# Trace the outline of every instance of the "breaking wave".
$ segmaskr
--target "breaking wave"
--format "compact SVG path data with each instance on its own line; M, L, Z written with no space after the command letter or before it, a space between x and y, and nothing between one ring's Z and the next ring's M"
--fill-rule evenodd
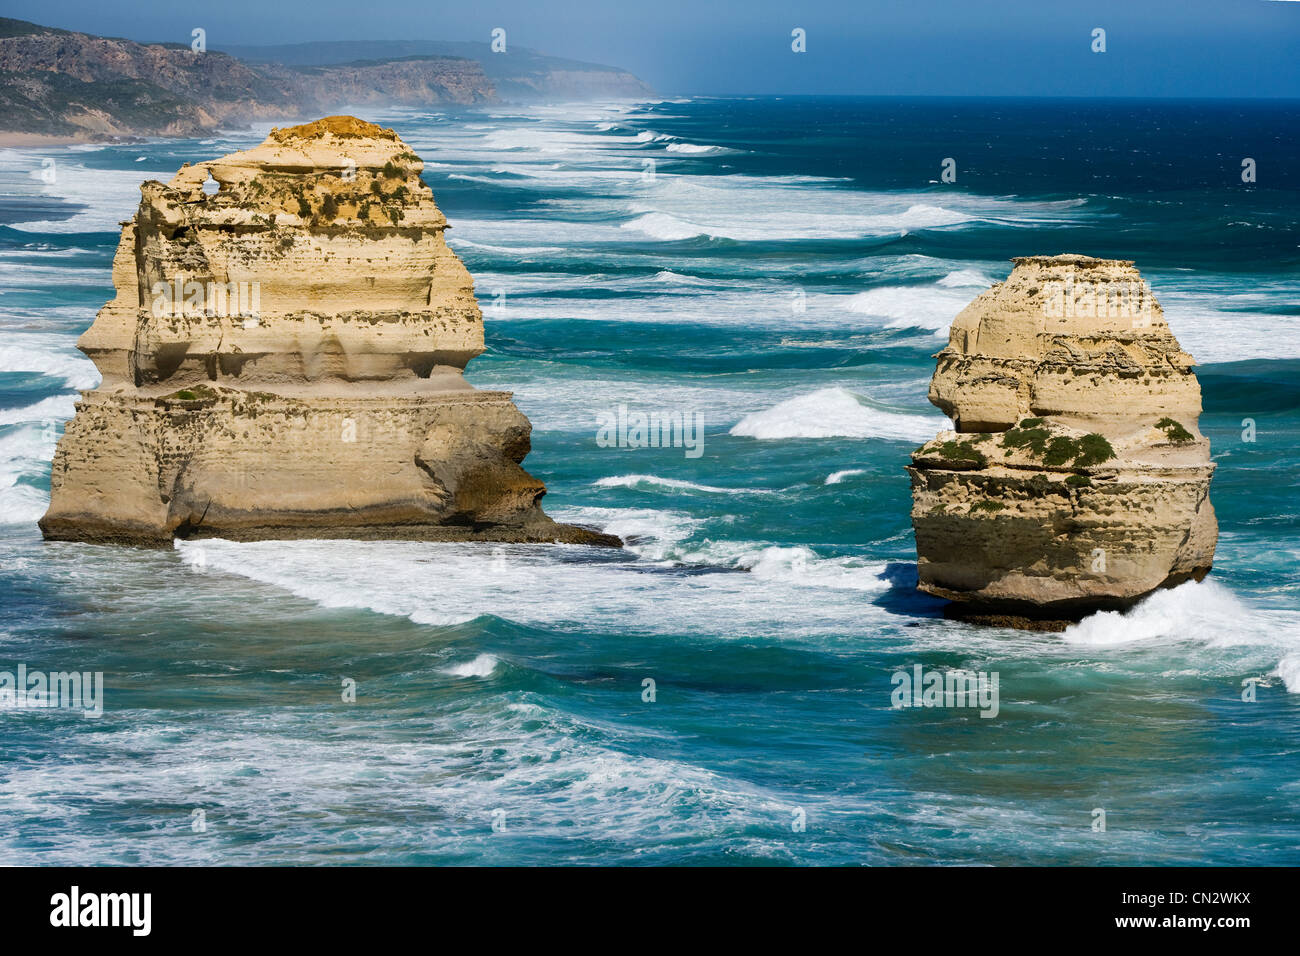
M804 438L878 438L902 441L926 441L948 424L946 419L890 411L868 403L844 388L834 387L820 390L784 401L769 409L748 415L730 429L730 434L764 440Z
M708 485L677 479L667 478L646 474L632 474L602 478L592 483L594 487L605 488L636 488L646 486L675 490L688 490L719 494L775 494L776 490L768 489L728 488Z

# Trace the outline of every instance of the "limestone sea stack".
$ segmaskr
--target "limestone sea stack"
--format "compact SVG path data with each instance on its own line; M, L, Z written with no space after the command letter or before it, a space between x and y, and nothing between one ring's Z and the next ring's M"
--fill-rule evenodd
M113 267L116 294L77 343L103 374L101 386L83 394L57 448L52 469L50 507L39 526L49 539L166 545L173 537L218 536L233 538L340 537L620 544L617 538L552 521L539 506L546 488L519 464L529 452L531 425L505 392L476 390L461 375L468 361L484 351L484 326L469 273L443 239L447 222L420 177L422 162L393 131L343 115L273 132L256 148L183 168L168 183L145 182L137 214L124 224Z
M1149 289L1131 262L1064 255L1017 258L1009 278L980 295L956 317L932 378L929 399L952 419L956 427L914 451L910 468L920 590L949 600L954 617L1053 630L1095 609L1123 609L1155 589L1205 577L1212 565L1218 527L1208 494L1213 471L1208 440L1197 430L1202 401L1192 358L1180 348Z

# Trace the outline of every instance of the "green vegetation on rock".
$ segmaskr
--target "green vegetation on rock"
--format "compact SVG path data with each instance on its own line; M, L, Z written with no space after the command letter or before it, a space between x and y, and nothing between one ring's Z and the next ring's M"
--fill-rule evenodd
M1053 467L1062 465L1074 457L1076 453L1075 444L1073 440L1065 436L1057 436L1051 440L1043 454L1044 464Z
M1194 441L1194 437L1182 424L1171 418L1165 417L1156 423L1156 427L1164 432L1169 441L1180 444Z
M1115 457L1114 451L1108 440L1103 436L1097 433L1090 433L1085 435L1077 441L1076 446L1079 450L1073 461L1074 467L1087 467L1107 461Z
M987 457L975 447L973 441L969 440L962 442L954 440L949 440L942 443L939 448L939 453L945 460L955 462L968 462L978 467L982 467L987 464Z
M1020 426L1010 429L1003 434L1002 445L1009 449L1025 448L1037 456L1042 456L1046 450L1047 444L1051 437L1050 429L1041 426L1042 419L1025 419ZM1029 426L1025 423L1037 423Z
M1024 449L1043 460L1044 466L1059 467L1069 464L1077 469L1101 463L1115 457L1113 449L1105 437L1097 433L1090 433L1077 439L1062 435L1053 436L1048 428L1042 426L1042 419L1029 418L1003 434L1002 444L1008 451L1003 455L1008 458L1014 449Z
M218 398L218 393L213 389L204 385L197 385L190 388L182 389L162 397L163 401L173 400L180 401L193 401L212 400Z

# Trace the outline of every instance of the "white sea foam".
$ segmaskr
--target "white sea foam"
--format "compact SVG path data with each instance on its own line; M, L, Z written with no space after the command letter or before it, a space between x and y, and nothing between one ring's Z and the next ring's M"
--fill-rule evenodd
M886 591L885 564L848 556L821 556L806 548L697 538L701 520L677 513L635 509L582 508L557 511L556 518L601 526L629 542L626 551L550 546L454 545L408 542L318 541L233 542L217 540L176 542L177 553L199 573L227 572L278 587L328 607L352 607L406 617L417 623L450 626L490 613L519 623L582 628L616 627L622 633L680 633L683 629L716 635L720 641L744 634L794 640L806 635L843 636L846 621L860 622L886 613L862 602L862 593ZM825 595L813 603L807 599L810 588ZM704 569L683 574L679 568Z
M885 575L886 565L882 562L874 562L856 558L820 558L811 549L804 547L773 547L763 548L756 556L752 553L742 556L738 563L747 567L754 576L762 581L787 583L799 586L881 592L891 587Z
M730 430L729 434L766 440L801 438L879 438L904 441L925 441L948 424L943 418L891 411L868 404L846 389L836 387L823 389L784 401L764 411L748 415Z
M524 256L531 256L561 254L568 251L565 247L555 246L504 246L479 243L460 237L453 237L448 239L448 244L454 248L471 248L501 254Z
M947 273L938 283L942 287L955 288L980 287L987 288L993 284L993 280L974 270L968 269L962 269Z
M527 162L531 156L546 155L550 160L571 155L593 159L605 154L628 153L646 144L671 139L665 134L649 130L626 130L615 124L606 122L582 129L571 125L551 125L544 122L527 125L504 125L491 128L441 127L436 130L424 129L414 131L405 139L417 152L454 150L460 156L502 153L510 160ZM533 116L546 117L545 111L531 111ZM500 117L513 120L517 116Z
M509 188L511 183L489 177L458 173L451 173L446 177L450 180L462 181L478 183L489 185L495 188Z
M1295 694L1300 694L1300 653L1293 653L1284 657L1277 665L1277 673L1281 678L1288 692Z
M713 284L710 280L700 278L695 276L682 274L671 270L660 270L651 277L654 282L666 283L676 286L686 285L701 286L707 286Z
M542 218L456 220L458 233L479 242L540 244L560 240L580 245L605 242L706 238L762 242L899 236L916 230L957 228L975 224L1036 225L1071 222L1079 215L1066 205L948 194L938 206L930 194L873 192L851 189L844 181L822 177L682 174L663 169L650 179L627 155L602 167L571 168L563 164L517 162L501 167L521 178L510 182L511 188L533 188L552 215ZM553 196L557 184L566 187L565 195Z
M489 149L508 151L525 150L546 153L566 153L578 148L585 137L556 130L512 128L493 130L482 137L483 145Z
M0 476L0 525L12 526L31 525L38 521L48 508L49 500L47 495L36 487L26 484L3 484L4 476Z
M82 250L70 254L84 256L88 264L76 266L66 261L71 255L59 255L52 250L22 249L0 253L0 294L9 295L17 291L46 292L54 282L64 286L108 286L111 279L102 264L96 261L100 257L95 253Z
M762 409L772 398L762 391L723 386L683 385L666 386L663 382L648 378L615 377L607 374L574 375L544 374L556 369L543 369L541 374L522 379L517 372L496 373L477 372L471 363L468 378L477 387L509 389L514 392L515 402L538 429L587 432L594 444L600 423L595 408L607 409L625 405L632 409L662 409L667 407L699 410L704 414L706 428L737 420L750 413ZM600 406L593 406L592 395L601 396Z
M667 241L701 237L747 241L854 238L899 235L918 230L954 228L972 224L1029 225L1043 226L1074 221L1080 214L1075 202L1039 202L945 193L940 206L933 192L888 192L855 190L846 179L807 176L707 175L676 173L664 168L649 178L628 145L639 145L645 132L627 137L572 131L530 131L509 131L483 145L510 147L498 156L475 154L476 140L465 138L454 143L459 156L479 166L459 169L457 175L477 174L485 163L496 173L511 173L510 188L532 188L543 194L538 200L555 213L544 220L494 221L457 221L456 228L477 241L497 242L497 234L481 231L504 225L517 237L528 228L578 233L592 241L611 239L600 224L621 218L625 239L631 234ZM721 148L700 144L670 142L664 148L678 155L708 156ZM568 187L569 195L552 196L557 183ZM527 149L527 142L536 139L541 148ZM654 143L662 134L649 133Z
M1228 589L1212 578L1199 582L1187 582L1175 588L1158 590L1127 611L1105 611L1092 614L1065 630L1064 640L1073 644L1102 647L1133 644L1192 643L1224 647L1240 644L1257 644L1268 638L1246 625L1253 613Z
M923 229L948 227L973 221L974 217L951 209L924 204L913 205L901 211L861 215L844 215L842 203L838 211L810 218L806 224L801 224L803 217L791 217L788 212L778 215L758 209L747 211L737 208L726 209L722 215L714 215L706 222L692 221L684 213L676 214L660 210L645 211L621 226L667 242L698 237L750 241L813 238L842 238L880 236Z
M714 235L701 226L665 213L654 212L642 215L623 224L621 228L637 231L656 239L674 241Z
M827 476L824 483L827 485L835 485L843 482L848 478L866 473L866 469L848 469L834 472Z
M300 707L268 712L229 708L212 716L221 728L206 734L177 734L175 720L152 711L121 711L129 726L107 734L82 759L51 766L13 767L0 785L6 823L50 813L71 820L84 813L87 795L124 813L134 805L163 809L142 811L149 826L166 827L171 806L220 806L222 818L209 817L209 827L239 827L238 820L261 821L258 840L145 840L112 826L101 833L65 826L34 850L22 844L11 825L0 835L6 860L22 864L107 862L125 857L149 864L368 862L394 858L387 848L400 847L401 858L438 855L501 863L519 859L511 851L561 832L592 846L607 847L612 859L672 862L684 840L714 844L790 820L790 806L803 806L814 820L832 801L815 793L783 794L724 771L654 752L661 735L640 725L578 718L535 693L516 689L494 695L484 688L472 707L424 707L416 734L380 725L365 733L344 726L329 734L319 734L319 714ZM497 810L511 835L509 847L491 830ZM765 854L796 861L779 843L764 847ZM346 823L346 839L322 840L320 835ZM399 825L431 813L439 825ZM295 793L292 803L277 797Z
M7 429L0 437L0 525L30 525L40 518L48 506L48 496L44 491L21 479L37 477L46 471L55 448L56 432L53 427L31 424Z
M1300 358L1300 317L1281 313L1228 311L1220 308L1221 300L1211 295L1185 296L1158 294L1166 319L1179 344L1201 364L1259 359Z
M723 152L723 147L709 145L680 142L669 143L666 147L666 151L683 154L703 154Z
M11 224L14 229L27 232L57 233L118 232L119 222L130 215L140 200L139 187L143 177L169 179L175 170L142 171L139 167L130 169L90 168L72 158L78 151L73 147L51 147L39 157L11 150L0 151L0 179L21 195L46 197L65 202L70 215L66 218L24 221ZM43 167L42 160L53 159L54 167ZM52 168L52 182L42 179Z
M441 673L458 677L464 677L483 678L491 676L499 663L499 659L491 654L480 654L470 661L460 663L441 669Z
M68 386L78 389L94 388L100 382L100 375L92 362L74 348L75 339L57 334L4 332L0 334L0 372L32 372L62 379Z
M842 329L864 336L854 347L894 347L922 336L943 336L953 318L964 305L964 297L934 286L891 287L876 296L835 294L804 291L801 312L792 307L801 289L795 276L785 280L772 275L722 278L678 277L672 274L614 276L571 272L526 273L500 267L475 269L477 290L486 298L501 292L507 295L508 312L500 316L518 320L555 318L627 323L641 322L694 327L733 327L781 329ZM885 329L919 330L913 335L867 342L865 337ZM614 293L649 293L621 296L615 308L606 296L589 296L594 289ZM790 339L796 348L808 340ZM835 347L831 341L817 345Z
M933 330L936 335L945 335L953 319L968 303L972 297L967 287L953 290L936 286L887 286L868 290L849 297L844 304L850 312L887 319L886 326L893 328L921 328Z
M628 551L640 558L657 562L672 562L680 559L686 544L704 524L704 520L681 512L650 509L632 509L589 506L563 509L554 513L557 519L580 525L597 527L624 540Z
M621 403L632 409L680 408L701 410L707 431L732 422L731 435L758 438L847 437L923 441L952 425L936 411L927 415L907 413L854 396L847 377L837 376L812 393L774 392L740 377L728 385L667 385L662 381L594 374L589 377L548 374L549 368L523 379L515 368L479 374L471 364L468 378L476 387L511 389L516 403L538 429L589 433L594 444L599 423L590 396L601 395L600 408L617 408ZM908 395L924 394L924 385L906 383L890 390L889 404L908 402Z
M45 398L32 405L16 408L0 410L0 425L9 425L21 423L62 422L72 418L75 412L76 395L57 395Z
M691 490L709 493L733 495L744 494L760 494L765 495L778 493L774 489L750 488L730 488L707 485L679 479L666 478L647 474L632 474L604 477L592 483L594 487L607 488L635 488L647 486L673 490Z

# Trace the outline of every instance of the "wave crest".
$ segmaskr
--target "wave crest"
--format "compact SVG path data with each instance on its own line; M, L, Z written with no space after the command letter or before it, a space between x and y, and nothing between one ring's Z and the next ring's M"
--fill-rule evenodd
M730 488L701 484L685 480L668 478L647 474L631 474L627 475L604 477L593 482L593 487L604 488L636 488L644 485L675 490L686 490L728 495L745 494L776 494L775 490L759 488Z
M801 438L876 438L905 441L926 441L947 424L945 419L891 411L868 404L844 388L834 387L789 399L769 409L748 415L730 430L731 435L767 440Z

